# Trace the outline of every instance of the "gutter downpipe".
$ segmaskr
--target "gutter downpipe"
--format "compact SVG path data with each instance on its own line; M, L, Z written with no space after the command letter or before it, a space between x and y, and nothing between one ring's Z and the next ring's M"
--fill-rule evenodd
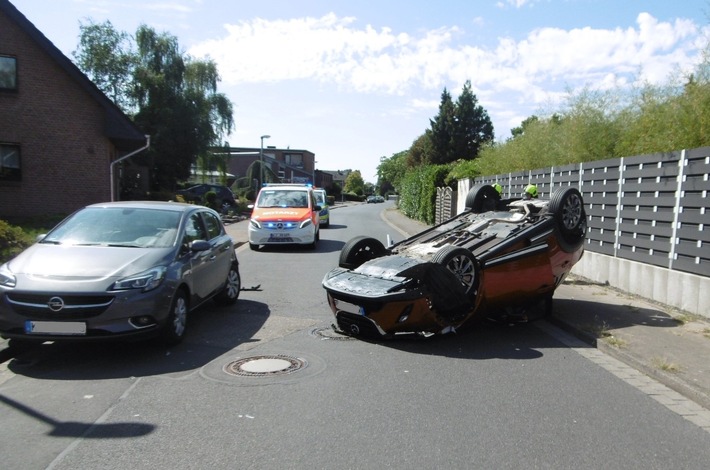
M110 164L110 178L111 198L111 202L115 201L115 194L114 169L114 165L147 149L150 147L150 135L145 135L146 141L146 145L128 154L121 157Z

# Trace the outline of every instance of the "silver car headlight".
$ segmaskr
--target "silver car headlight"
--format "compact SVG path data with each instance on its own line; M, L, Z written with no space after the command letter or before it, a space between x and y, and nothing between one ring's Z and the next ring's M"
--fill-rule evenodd
M309 226L312 222L310 218L305 220L300 223L299 228L304 228L308 226Z
M158 287L166 277L167 267L156 267L144 272L116 281L113 285L110 290L121 290L140 289L144 292L152 290Z
M262 227L260 223L256 220L254 219L250 219L250 224L253 228L257 229L261 229Z
M8 287L12 288L16 286L16 278L12 272L9 269L7 264L2 264L4 265L0 265L0 286Z

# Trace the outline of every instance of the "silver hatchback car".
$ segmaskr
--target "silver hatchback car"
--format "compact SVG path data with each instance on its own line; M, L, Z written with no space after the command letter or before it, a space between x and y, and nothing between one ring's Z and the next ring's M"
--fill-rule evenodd
M241 286L238 262L232 239L227 235L219 215L214 211L202 206L165 202L115 202L87 206L68 217L26 250L0 267L0 336L11 339L10 345L47 340L79 340L159 336L166 344L176 344L182 340L186 332L188 313L210 299L226 304L236 303Z

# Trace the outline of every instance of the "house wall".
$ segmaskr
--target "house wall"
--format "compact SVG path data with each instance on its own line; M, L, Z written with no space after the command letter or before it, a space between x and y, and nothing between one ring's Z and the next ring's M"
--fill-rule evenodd
M18 92L0 92L0 142L20 144L22 182L0 181L0 217L34 217L52 214L67 214L87 204L110 200L109 164L115 152L114 147L104 135L104 111L28 34L4 15L0 13L0 53L17 57Z

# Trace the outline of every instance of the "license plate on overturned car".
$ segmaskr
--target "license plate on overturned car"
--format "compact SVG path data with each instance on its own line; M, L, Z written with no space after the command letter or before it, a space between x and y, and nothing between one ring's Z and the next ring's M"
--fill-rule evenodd
M45 334L68 335L86 335L86 323L82 322L67 322L45 321L35 321L27 320L25 323L25 333L30 334Z
M339 311L361 315L365 316L365 311L363 307L351 303L336 299L334 299L335 305Z

